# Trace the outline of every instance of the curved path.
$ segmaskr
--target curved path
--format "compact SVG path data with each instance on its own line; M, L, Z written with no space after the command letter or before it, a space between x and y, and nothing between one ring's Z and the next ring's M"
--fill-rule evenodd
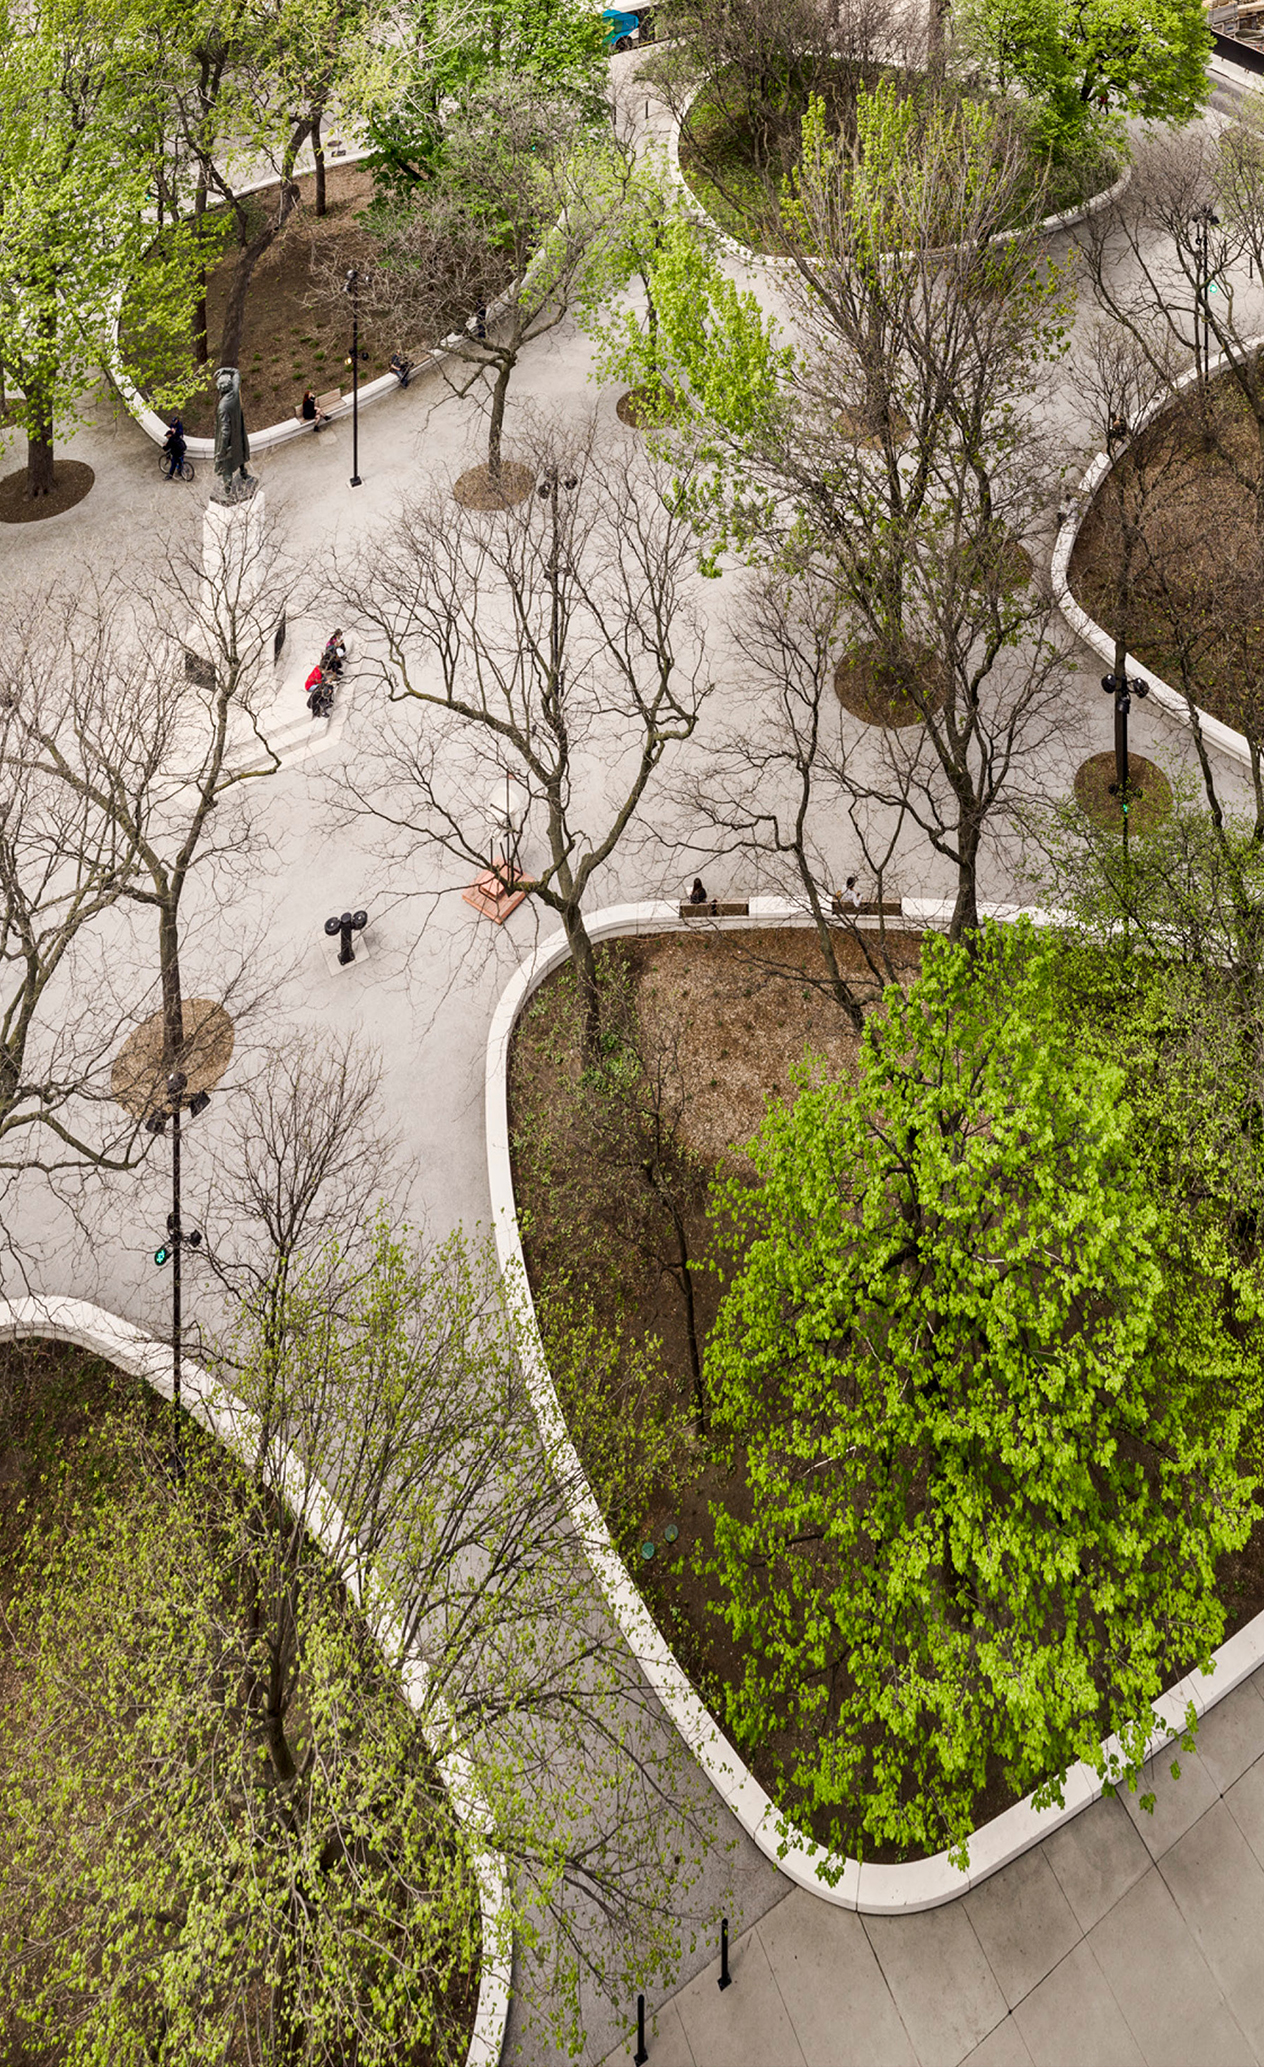
M1179 1786L1159 1777L1160 1811L1140 1824L1118 1803L1099 1803L1059 1836L950 1908L906 1920L863 1920L798 1894L731 1828L708 1854L702 1892L733 1920L735 1987L716 1990L713 1946L696 1949L663 2011L650 2059L712 2067L981 2062L1207 2063L1264 2059L1264 1770L1264 1701L1249 1683L1216 1710ZM266 1043L347 1030L380 1050L386 1107L402 1133L409 1209L436 1234L488 1218L482 1115L483 1045L495 1000L517 959L538 936L529 905L498 932L480 923L427 856L386 880L361 834L330 831L329 788L374 723L350 680L342 729L317 756L288 765L265 791L268 857L228 910L209 912L185 959L188 990L216 979L216 941L259 935L274 979L268 1024L242 1029L232 1074L186 1146L187 1203L199 1210L233 1080ZM381 405L360 424L360 488L351 490L349 423L260 459L271 515L299 564L281 706L301 713L299 685L331 624L321 592L333 549L351 546L423 480L447 476L478 456L478 410L450 398L434 376ZM172 544L196 545L206 485L162 484L153 448L109 394L65 450L96 468L96 487L75 511L0 533L6 593L119 567L146 572ZM152 1266L153 1233L165 1220L166 1159L156 1154L149 1169L98 1194L87 1225L78 1224L33 1183L5 1207L6 1225L25 1255L25 1283L4 1258L3 1289L93 1298L142 1327L162 1326L167 1288ZM614 415L614 393L591 386L586 343L567 326L523 356L508 426L529 404L569 415L596 406L602 445L616 465L630 437ZM1032 778L1049 794L1063 794L1079 761L1110 746L1111 719L1091 654L1068 692L1063 733ZM694 873L683 828L657 806L658 848L629 849L593 888L594 903L671 894ZM720 685L713 715L738 707L742 691L726 635L743 579L733 572L700 588ZM1059 467L1092 450L1069 377L1048 399L1051 541ZM329 911L362 904L372 912L372 957L336 974L326 965L321 928ZM1171 769L1188 761L1186 740L1149 708L1134 712L1133 743ZM940 897L953 887L942 862L911 845L902 862L907 894ZM709 871L715 895L779 889L738 863ZM587 2061L610 2056L618 2028L596 2004L589 2019ZM1010 890L1003 853L994 854L987 889L998 900ZM542 2067L552 2056L530 2036L521 2056ZM192 1301L210 1299L193 1272Z

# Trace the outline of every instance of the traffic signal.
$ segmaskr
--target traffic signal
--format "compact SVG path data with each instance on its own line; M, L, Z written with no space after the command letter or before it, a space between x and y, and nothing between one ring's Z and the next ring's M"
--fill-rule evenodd
M163 1266L170 1258L172 1251L171 1245L162 1245L154 1252L154 1261L157 1266Z

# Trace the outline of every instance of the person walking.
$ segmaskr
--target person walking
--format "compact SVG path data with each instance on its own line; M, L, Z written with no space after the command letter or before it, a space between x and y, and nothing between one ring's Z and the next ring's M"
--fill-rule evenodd
M185 434L182 421L178 415L170 424L167 430L163 446L166 463L166 479L171 480L179 476L184 463L187 447Z

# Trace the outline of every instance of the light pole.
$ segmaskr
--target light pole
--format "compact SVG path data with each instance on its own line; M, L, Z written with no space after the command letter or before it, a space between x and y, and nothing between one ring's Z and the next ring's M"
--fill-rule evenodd
M1113 674L1101 678L1102 690L1114 696L1116 780L1110 787L1110 794L1119 797L1123 821L1123 837L1126 849L1128 838L1129 806L1131 794L1128 748L1128 719L1132 693L1143 700L1149 693L1148 684L1136 678L1129 678L1122 672L1117 676Z
M352 359L353 391L353 469L350 485L354 487L362 484L358 468L358 376L359 356L358 333L358 303L359 269L354 266L348 271L344 290L351 296L353 314Z
M172 1289L172 1336L173 1400L177 1476L183 1477L181 1414L182 1357L181 1256L183 1247L197 1248L202 1243L202 1234L198 1229L183 1230L181 1214L181 1112L188 1080L184 1072L176 1071L167 1077L167 1105L172 1123L172 1210L168 1218L168 1240L155 1251L154 1261L161 1267L170 1259L173 1266ZM190 1117L197 1117L210 1103L209 1093L199 1090L187 1101ZM150 1134L159 1135L165 1131L167 1111L159 1110L150 1115L146 1125Z

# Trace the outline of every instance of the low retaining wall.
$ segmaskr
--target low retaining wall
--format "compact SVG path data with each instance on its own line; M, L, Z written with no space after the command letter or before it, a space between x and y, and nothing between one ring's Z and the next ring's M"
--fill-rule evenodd
M481 1842L489 1813L474 1786L467 1758L438 1754L437 1762L457 1820L470 1832L479 1882L482 1935L478 2005L465 2067L498 2067L504 2042L510 1995L512 1948L504 1863ZM31 1335L80 1346L145 1382L168 1401L173 1394L170 1347L95 1305L67 1297L29 1297L0 1303L0 1343ZM190 1414L228 1449L248 1458L252 1449L244 1434L254 1421L247 1408L201 1369L186 1366L181 1389ZM312 1531L331 1557L347 1534L333 1501L323 1494L313 1508ZM414 1708L421 1705L429 1674L423 1662L406 1663L402 1676L405 1694ZM379 1615L374 1627L386 1652L401 1649L394 1626ZM358 1575L343 1566L343 1574L356 1600L362 1598ZM299 1466L287 1462L282 1476L304 1482Z
M535 988L569 957L564 934L547 939L519 968L501 993L488 1037L485 1082L486 1139L494 1232L501 1269L521 1301L527 1325L526 1377L545 1444L557 1445L576 1489L569 1500L572 1521L585 1544L596 1579L625 1640L677 1730L728 1807L765 1856L796 1885L836 1906L881 1916L932 1909L957 1898L1060 1828L1101 1795L1101 1783L1091 1767L1081 1762L1068 1772L1064 1807L1035 1811L1029 1795L972 1835L966 1872L952 1866L947 1853L901 1865L881 1865L828 1854L782 1815L710 1715L664 1639L612 1541L573 1447L534 1322L513 1190L508 1118L508 1056L514 1026ZM1156 1701L1155 1752L1180 1735L1189 1704L1201 1716L1264 1663L1264 1617L1261 1613L1213 1654L1214 1674L1189 1674ZM673 903L655 902L604 908L585 922L593 940L698 929ZM711 921L720 931L761 926L804 926L808 918L802 908L782 899L751 899L748 917ZM906 930L948 926L953 901L904 900L900 926ZM1022 908L1010 905L982 906L985 915L1012 922ZM823 1866L838 1878L832 1887L820 1877ZM1051 914L1030 912L1035 923L1051 923Z
M1069 628L1114 670L1115 639L1076 603L1069 586L1069 561L1087 511L1114 464L1129 447L1125 443L1120 453L1100 452L1083 475L1076 489L1076 507L1064 518L1058 530L1051 563L1051 579L1054 597ZM1157 707L1247 769L1252 763L1247 737L1198 707L1129 653L1125 660L1125 675L1145 683ZM1147 427L1178 395L1198 380L1198 369L1192 368L1176 382L1173 392L1162 396L1146 410L1132 430L1133 435ZM1229 362L1229 354L1221 353L1211 362L1210 373L1220 372ZM1252 351L1264 346L1264 337L1254 337L1244 342L1243 350Z

